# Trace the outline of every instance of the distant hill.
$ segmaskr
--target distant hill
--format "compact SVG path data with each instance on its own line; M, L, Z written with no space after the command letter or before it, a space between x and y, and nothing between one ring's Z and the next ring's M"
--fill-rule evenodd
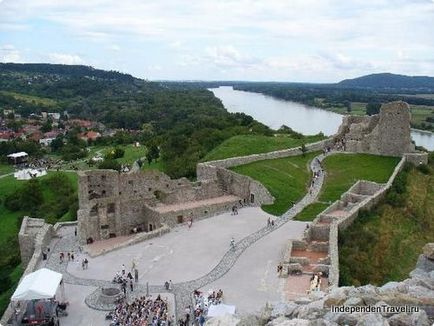
M78 65L50 64L42 63L32 63L30 64L26 63L22 64L16 63L0 63L0 73L7 72L27 73L36 74L49 74L58 75L66 77L87 77L108 80L113 80L127 82L132 82L136 80L133 76L115 71L107 71L94 68L90 66Z
M359 88L382 89L419 89L434 90L434 77L422 76L410 76L387 73L380 73L376 74L372 74L352 79L347 79L340 82L335 85L347 88Z

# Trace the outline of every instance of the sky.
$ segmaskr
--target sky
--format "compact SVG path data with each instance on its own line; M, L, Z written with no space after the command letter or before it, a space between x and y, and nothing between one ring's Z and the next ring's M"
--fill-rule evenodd
M152 0L0 0L0 62L40 62L89 65L96 68L121 71L149 80L241 80L307 82L334 82L371 73L388 72L411 75L434 75L434 0Z

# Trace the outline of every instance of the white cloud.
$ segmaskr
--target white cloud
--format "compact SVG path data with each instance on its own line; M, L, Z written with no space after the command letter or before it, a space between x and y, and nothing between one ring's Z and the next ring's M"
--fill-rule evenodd
M233 79L263 76L267 79L282 78L309 78L313 80L334 80L342 76L368 73L374 70L400 72L416 69L413 74L432 74L434 66L431 61L434 45L434 1L422 0L385 0L377 1L355 0L266 0L162 0L154 1L132 0L13 0L1 2L0 15L0 33L14 32L33 33L29 26L40 24L45 28L33 29L39 31L56 28L68 42L75 42L83 47L77 51L86 54L87 61L95 62L98 58L110 63L121 48L128 59L118 65L131 68L140 66L142 60L166 67L163 71L176 73L175 68L188 73L188 67L195 67L195 71L208 66L214 69L202 69L201 76L183 76L189 78L218 79L220 70ZM82 63L81 57L74 55L51 55L51 61ZM101 51L85 52L89 45L97 47ZM50 51L60 51L54 43Z
M83 59L80 56L72 54L58 53L52 53L48 54L48 61L51 63L63 64L74 65L84 64L85 63Z
M21 54L19 50L16 49L13 45L9 44L4 44L6 45L0 46L0 62L21 62L22 60Z

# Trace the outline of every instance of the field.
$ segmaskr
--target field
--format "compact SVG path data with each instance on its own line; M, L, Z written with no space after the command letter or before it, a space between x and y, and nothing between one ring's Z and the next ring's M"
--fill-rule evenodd
M29 215L29 211L10 211L4 205L6 197L25 185L29 181L18 181L12 176L8 176L0 179L0 273L0 278L2 293L0 293L0 311L1 313L8 303L9 298L22 273L22 270L19 264L19 250L17 236L20 227L21 219L24 215ZM41 188L43 196L43 204L48 205L46 214L50 214L49 207L52 207L54 215L56 203L60 203L61 199L58 189L54 188L47 182L50 177L57 174L52 172L46 176L38 178ZM75 193L77 189L77 175L74 173L65 173L71 186ZM57 216L56 220L63 221L72 220L73 218L68 211L62 216Z
M0 176L6 174L13 172L14 170L13 166L9 164L6 164L0 163Z
M231 168L234 172L249 176L263 184L275 198L274 204L262 206L263 210L274 215L282 215L294 203L301 199L306 194L311 174L308 169L308 163L319 153L309 153L304 156L294 156L285 158L270 160L265 160L252 163Z
M372 284L381 285L387 282L402 280L408 277L408 273L414 269L417 259L424 245L429 242L434 242L434 176L423 174L413 167L406 179L406 191L404 195L403 203L393 204L389 203L388 199L377 207L373 212L360 216L350 227L340 234L340 243L339 257L341 276L341 284L346 285Z
M231 157L242 156L254 154L263 153L279 150L301 146L303 143L306 144L322 140L324 137L318 135L310 136L305 136L304 138L300 139L293 138L287 135L276 135L275 137L271 137L256 135L239 135L230 138L225 141L206 155L202 161L207 161L223 159Z
M336 200L358 180L362 179L381 183L385 183L392 173L399 160L398 158L378 156L366 154L336 154L326 158L323 164L327 174L317 203L314 203L308 206L299 214L295 218L296 220L307 221L311 221L330 204Z
M358 180L366 180L381 183L386 183L400 159L395 157L388 157L365 154L338 154L327 157L322 165L327 172L325 180L319 199L319 201L332 203L336 200Z
M0 93L7 96L11 96L17 100L18 100L29 103L33 103L39 105L47 107L54 107L58 105L57 101L49 98L47 98L35 96L19 93L7 91L0 91Z

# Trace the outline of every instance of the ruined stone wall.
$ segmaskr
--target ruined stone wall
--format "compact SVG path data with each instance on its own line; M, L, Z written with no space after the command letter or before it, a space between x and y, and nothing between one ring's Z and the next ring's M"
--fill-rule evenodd
M343 145L346 151L391 156L401 156L405 153L410 153L415 152L415 147L411 139L410 119L411 121L410 109L407 103L399 101L383 104L378 115L361 117L349 116L344 117L343 122L334 138L335 142L339 145Z
M28 265L34 254L34 252L48 245L51 240L53 231L52 225L48 224L42 219L32 218L25 216L23 219L18 236L19 241L20 251L22 266L25 267Z

